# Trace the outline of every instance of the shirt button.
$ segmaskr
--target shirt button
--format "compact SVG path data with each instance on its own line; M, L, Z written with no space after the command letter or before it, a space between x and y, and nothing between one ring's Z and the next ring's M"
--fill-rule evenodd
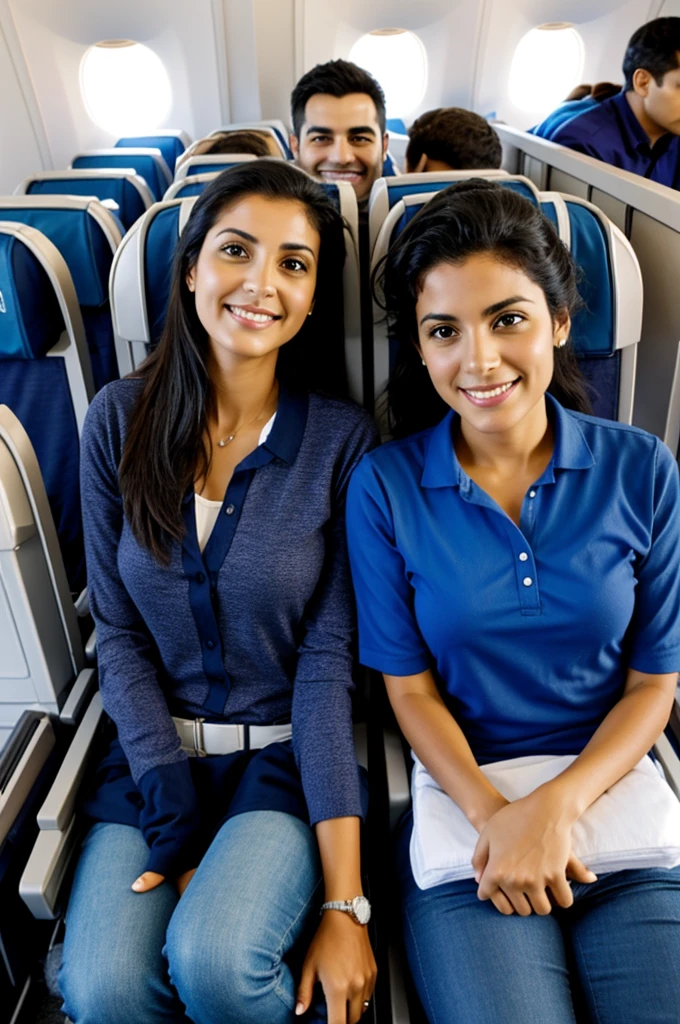
M533 581L531 577L525 577L523 580L523 584L525 587L529 587L532 585Z
M531 490L529 493L529 497L533 499L536 495L536 491L535 490Z
M235 510L235 506L232 504L230 504L225 507L225 514L227 515L231 515L233 514Z
M528 560L528 554L525 552L521 552L518 557L520 561L524 562Z
M215 642L211 640L206 640L206 645L207 649L212 650L213 650L215 646Z
M203 572L199 572L196 576L196 580L199 584L203 584L206 580L206 576Z

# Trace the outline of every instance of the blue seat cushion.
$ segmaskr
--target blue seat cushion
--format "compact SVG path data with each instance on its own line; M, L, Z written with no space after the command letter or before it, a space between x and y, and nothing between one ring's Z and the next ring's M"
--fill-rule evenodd
M431 181L418 183L400 182L390 186L387 191L390 210L402 199L411 195L441 191L458 183L455 182L441 182L434 173ZM512 190L527 198L535 205L537 204L535 192L526 183L518 181L507 181L500 179L496 183Z
M115 142L115 147L134 148L155 148L159 149L169 169L173 174L176 160L185 150L185 146L177 136L161 136L153 135L124 137Z
M51 357L32 361L18 360L3 362L0 374L0 404L6 404L22 423L34 448L53 515L71 592L81 591L85 583L84 551L80 507L79 476L79 441L76 421L70 394L64 358Z
M169 298L174 254L179 236L179 204L162 210L152 221L147 234L144 256L146 289L145 290L151 347L155 346L160 339L166 317Z
M174 198L188 198L199 195L207 186L211 182L207 181L196 181L190 176L186 178L181 187L175 194Z
M108 178L103 175L102 177L83 179L65 177L61 179L38 180L31 182L28 188L28 195L63 195L96 196L99 200L111 199L119 205L118 217L125 231L145 212L145 205L138 191L129 180L118 178Z
M116 155L83 155L76 158L73 162L73 168L115 169L133 168L137 174L146 181L155 200L160 201L168 185L165 177L160 170L158 163L152 156L146 155L130 154L129 151L121 148L120 156Z
M0 360L34 360L42 358L55 345L64 329L64 323L57 296L46 272L42 265L25 244L15 237L7 234L0 234ZM6 368L4 364L0 375L4 375Z

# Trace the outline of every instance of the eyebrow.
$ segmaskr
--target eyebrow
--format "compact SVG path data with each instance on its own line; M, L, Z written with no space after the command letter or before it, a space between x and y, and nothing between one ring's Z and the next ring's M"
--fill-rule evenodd
M482 316L491 316L508 306L520 302L528 302L533 304L533 300L517 295L505 299L493 304L482 311ZM426 321L433 320L448 322L457 322L459 318L450 314L446 314L428 313L418 322L422 326Z
M252 243L257 244L259 239L244 231L231 227L227 227L220 230L215 237L219 237L222 233L229 233L234 234ZM296 242L284 242L279 246L279 250L290 251L305 250L315 256L313 249L305 244Z
M367 125L365 126L358 126L352 127L347 130L346 134L370 134L376 138L376 133L374 129ZM311 126L306 129L306 135L317 133L332 135L336 133L330 127L318 126Z

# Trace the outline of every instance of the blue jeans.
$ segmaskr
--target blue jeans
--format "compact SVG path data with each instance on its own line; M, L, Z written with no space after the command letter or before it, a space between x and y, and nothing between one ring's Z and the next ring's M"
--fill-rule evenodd
M181 899L170 881L147 893L137 895L129 887L144 869L149 851L140 831L128 825L95 823L83 842L67 912L63 961L59 976L64 1011L75 1024L215 1024L285 1024L302 1019L294 1016L297 976L316 924L322 893L320 864L316 840L310 827L294 816L274 811L253 811L230 818L220 829ZM326 1020L322 994L304 1020Z
M680 1020L680 870L630 870L601 875L595 884L571 884L575 899L572 907L546 916L502 916L489 901L478 901L474 879L420 890L413 880L407 853L411 830L408 819L398 837L398 868L402 886L404 933L408 959L418 994L430 1024L596 1024L677 1024Z

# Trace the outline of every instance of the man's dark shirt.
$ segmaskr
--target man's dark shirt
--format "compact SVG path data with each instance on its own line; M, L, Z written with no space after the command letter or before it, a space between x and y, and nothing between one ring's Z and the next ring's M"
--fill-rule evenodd
M646 134L634 114L623 91L569 121L558 129L552 137L552 141L593 157L614 166L640 175L658 183L674 188L680 188L680 137L670 133L663 135L652 147Z

